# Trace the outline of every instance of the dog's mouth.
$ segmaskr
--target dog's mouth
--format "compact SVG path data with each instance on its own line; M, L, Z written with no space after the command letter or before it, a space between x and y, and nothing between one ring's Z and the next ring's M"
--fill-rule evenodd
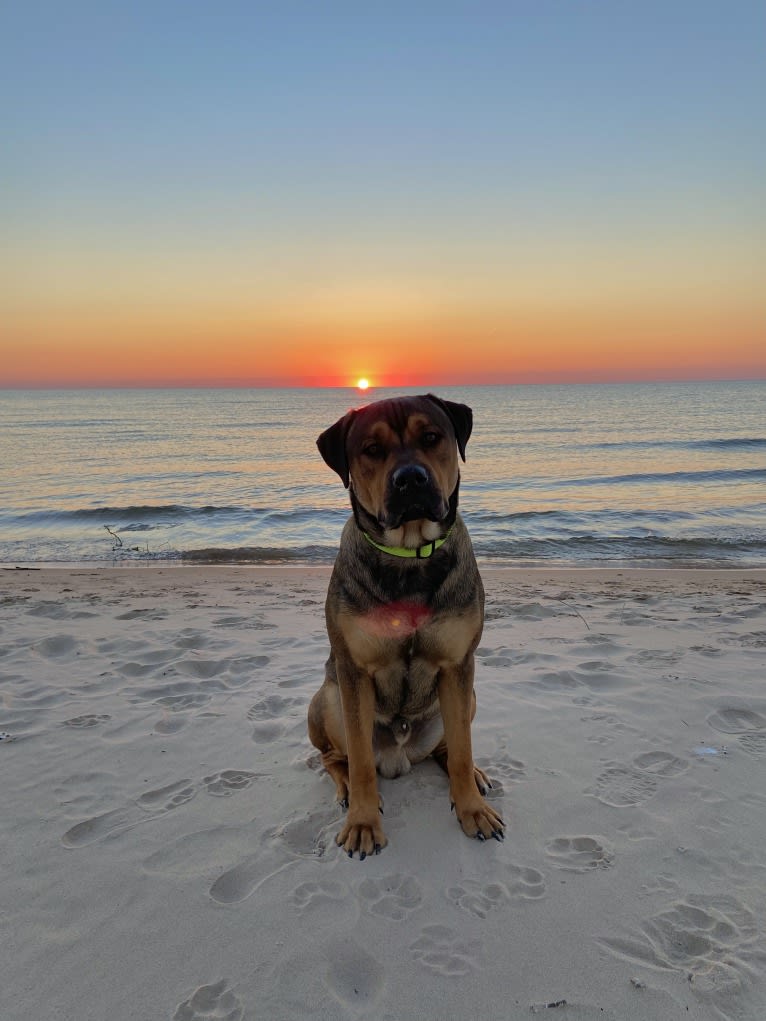
M421 520L427 520L438 523L443 519L444 515L438 510L432 506L429 506L423 503L416 503L410 505L398 513L389 511L385 523L386 527L391 528L395 528L412 521Z
M391 529L396 529L409 522L423 520L439 523L445 519L449 511L449 506L438 493L433 493L405 502L392 498L386 502L385 510L379 521L384 528Z

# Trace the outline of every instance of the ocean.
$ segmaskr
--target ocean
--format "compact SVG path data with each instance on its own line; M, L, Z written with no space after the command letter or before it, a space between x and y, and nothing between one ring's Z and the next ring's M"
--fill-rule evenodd
M262 564L332 563L348 508L347 492L316 451L316 436L350 408L394 393L386 390L319 389L116 390L0 391L0 562L9 565L88 562L95 565L218 562ZM765 566L766 556L766 381L598 385L447 387L437 392L474 408L474 429L461 470L461 509L481 563L509 565Z

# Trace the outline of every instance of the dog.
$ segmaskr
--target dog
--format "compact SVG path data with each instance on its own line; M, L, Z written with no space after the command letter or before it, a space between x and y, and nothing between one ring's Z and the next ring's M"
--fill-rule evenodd
M343 530L324 609L331 650L323 683L311 701L308 716L309 736L336 787L337 801L349 811L335 842L351 857L377 854L387 843L380 819L382 812L376 773L392 779L431 755L448 774L451 803L462 829L470 838L503 840L505 823L484 796L491 785L485 773L473 763L470 728L476 709L474 686L474 654L483 630L484 593L468 532L458 512L459 452L463 461L474 418L470 407L430 395L385 399L349 412L318 436L317 445L322 458L349 490L352 513Z

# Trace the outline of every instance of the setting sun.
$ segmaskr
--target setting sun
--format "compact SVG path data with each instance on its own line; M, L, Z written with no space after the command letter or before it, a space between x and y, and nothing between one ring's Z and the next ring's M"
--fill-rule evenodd
M369 380L365 378L360 378L357 382L357 388L361 390L365 390L369 388Z

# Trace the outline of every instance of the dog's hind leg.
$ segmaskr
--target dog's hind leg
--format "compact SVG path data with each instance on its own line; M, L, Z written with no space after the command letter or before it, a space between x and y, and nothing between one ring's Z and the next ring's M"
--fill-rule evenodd
M338 758L338 754L334 749L322 754L321 759L323 765L335 783L336 787L336 800L344 809L348 809L349 783L348 762L347 758Z
M311 700L308 715L308 729L310 740L321 753L322 764L335 783L336 789L336 799L344 808L348 808L349 786L349 775L345 736L337 684L325 682Z

